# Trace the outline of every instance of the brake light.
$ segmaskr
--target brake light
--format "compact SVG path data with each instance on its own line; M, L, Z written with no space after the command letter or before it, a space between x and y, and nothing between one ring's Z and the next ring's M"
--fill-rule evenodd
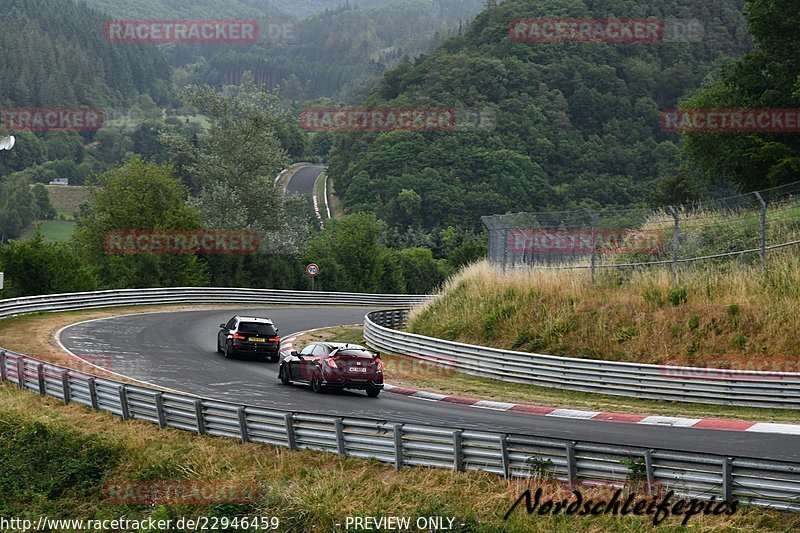
M383 371L384 366L382 361L380 359L376 359L375 362L377 367L377 371Z
M338 368L338 366L336 360L332 358L328 359L327 358L326 362L330 367L339 369Z
M280 337L278 336L274 336L276 337L270 337L268 340L271 342L280 342Z
M232 339L242 340L246 339L246 336L242 335L238 333L233 333Z

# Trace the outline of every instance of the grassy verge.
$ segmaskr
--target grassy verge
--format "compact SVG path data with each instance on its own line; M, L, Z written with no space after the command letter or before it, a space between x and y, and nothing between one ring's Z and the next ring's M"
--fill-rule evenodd
M800 257L788 255L770 260L767 270L748 268L741 272L738 265L720 266L713 271L698 269L682 273L677 285L672 284L667 270L646 270L632 273L622 281L617 272L603 271L594 286L588 276L579 276L567 271L501 271L482 261L466 269L447 282L441 296L412 313L409 328L412 332L441 338L514 350L582 358L751 370L800 372L800 347L795 334L800 327Z
M328 180L327 173L323 171L318 177L315 183L314 189L314 193L317 199L321 218L322 217L323 221L327 219L327 209L328 201L325 188L325 182Z
M345 210L341 200L336 194L335 185L332 179L328 179L328 200L332 218L337 219L346 215Z
M705 417L792 423L800 423L800 413L789 410L753 408L645 400L608 395L593 394L505 382L465 374L415 361L407 357L387 354L383 354L386 381L393 385L448 395L504 402L588 410L639 414L707 418ZM362 325L329 328L312 332L297 338L295 345L302 346L310 342L329 341L348 342L364 344Z
M458 474L444 469L409 468L396 472L391 466L372 461L308 451L294 452L269 445L239 444L230 439L206 437L175 430L163 430L144 422L123 422L113 416L73 404L65 406L52 399L41 397L0 384L0 487L3 491L2 515L35 520L44 515L51 518L114 519L123 516L129 519L174 519L207 516L222 518L270 516L280 519L279 531L341 531L347 516L439 516L456 518L454 531L486 532L573 531L639 531L650 529L651 517L577 516L528 516L519 507L507 522L502 518L523 487L492 474L476 472ZM148 487L155 483L179 485L183 482L206 488L228 487L228 494L244 492L254 496L249 502L213 502L213 493L188 504L169 503L156 496L144 504L124 499L142 492L126 489L122 504L105 502L104 487L124 484L129 487ZM800 515L741 506L734 516L696 516L688 524L695 531L738 530L756 531L795 530L800 527ZM662 524L666 531L677 531L680 518L672 517ZM565 489L553 488L552 493L565 496ZM240 527L220 531L243 531Z

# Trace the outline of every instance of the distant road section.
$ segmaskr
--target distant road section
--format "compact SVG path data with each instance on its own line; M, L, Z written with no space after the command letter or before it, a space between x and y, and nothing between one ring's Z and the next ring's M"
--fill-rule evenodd
M324 166L318 165L308 165L296 171L287 185L286 190L287 193L296 193L305 194L313 198L315 183L318 177L324 170Z

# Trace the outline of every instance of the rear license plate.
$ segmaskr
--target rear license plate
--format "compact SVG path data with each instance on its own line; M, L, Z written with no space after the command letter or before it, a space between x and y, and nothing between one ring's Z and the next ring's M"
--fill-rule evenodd
M363 367L349 367L349 372L355 372L366 373L368 369Z
M265 342L265 338L254 337L250 337L249 336L248 341L253 342L261 342L261 343Z

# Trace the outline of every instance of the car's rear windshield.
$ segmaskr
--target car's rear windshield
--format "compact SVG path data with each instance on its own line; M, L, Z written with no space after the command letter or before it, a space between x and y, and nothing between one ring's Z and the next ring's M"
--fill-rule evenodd
M339 350L336 355L356 357L372 357L372 355L369 351L363 350L351 349Z
M238 330L242 333L251 333L261 335L269 336L273 336L277 333L273 325L264 323L242 322L239 326Z

